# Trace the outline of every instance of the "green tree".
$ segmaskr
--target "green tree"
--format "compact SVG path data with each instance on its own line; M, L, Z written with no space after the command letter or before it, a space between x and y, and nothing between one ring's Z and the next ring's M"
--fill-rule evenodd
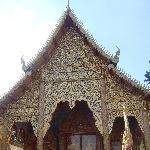
M149 84L150 84L150 70L148 71L146 71L145 78L147 79L143 80ZM150 64L150 61L149 62Z

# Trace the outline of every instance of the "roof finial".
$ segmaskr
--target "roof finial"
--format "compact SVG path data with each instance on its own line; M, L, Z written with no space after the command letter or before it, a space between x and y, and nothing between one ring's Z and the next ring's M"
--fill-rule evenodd
M27 66L23 57L22 55L21 59L22 69L26 75L27 74L30 75L31 73L31 68Z
M68 0L67 8L69 11L70 7L70 0Z
M117 47L117 51L114 57L114 59L116 63L116 65L119 61L120 49L116 46Z

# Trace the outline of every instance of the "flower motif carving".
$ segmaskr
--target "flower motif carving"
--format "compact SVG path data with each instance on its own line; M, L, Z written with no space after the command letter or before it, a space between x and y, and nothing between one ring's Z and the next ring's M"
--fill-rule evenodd
M127 114L127 116L134 116L137 120L142 131L144 132L143 119L143 110L145 106L145 101L141 95L139 94L132 93L125 89L121 88L121 83L117 83L119 82L115 81L115 78L109 77L109 79L107 85L109 85L107 88L107 103L109 115L109 125L108 123L109 129L109 133L111 132L113 125L113 123L116 117L123 117L123 105L125 105L128 111Z
M136 93L132 93L130 90L123 88L122 83L118 81L115 76L111 76L108 70L107 66L107 62L102 56L98 57L94 49L90 46L85 38L80 34L74 30L75 29L70 28L59 42L58 47L54 50L50 59L48 63L39 71L42 76L42 81L44 84L43 98L44 104L44 136L50 126L52 115L56 108L58 103L61 102L68 101L71 109L75 106L75 101L79 101L83 100L87 102L89 107L93 113L96 123L95 123L99 131L103 134L102 120L108 120L109 133L111 132L113 124L115 118L119 116L123 116L122 109L123 102L128 109L127 116L135 116L143 132L144 129L143 124L142 113L145 106L145 101L141 94ZM9 130L14 122L20 121L23 122L30 121L32 125L36 136L37 134L37 129L39 110L39 93L40 81L37 80L32 82L29 89L25 91L24 95L18 98L18 100L14 103L9 104L7 109L5 112L5 119L8 125ZM107 95L106 98L106 104L108 111L108 118L102 118L103 112L101 101L101 87L102 89L101 81L102 77L105 78L106 90Z
M7 110L5 112L5 120L9 131L12 127L14 123L15 122L28 122L30 121L32 125L35 135L37 135L37 124L38 108L38 104L39 86L39 82L37 81L31 83L30 89L26 90L24 95L18 98L18 100L14 103L10 103L8 106Z
M70 29L63 38L58 48L53 54L52 58L44 69L45 89L45 105L44 134L48 130L50 121L52 117L52 114L56 108L58 103L61 101L68 101L71 108L75 106L75 100L81 101L82 99L88 103L89 107L92 111L96 121L96 125L101 133L103 133L102 126L101 102L100 85L100 79L104 69L97 66L101 66L105 63L103 60L99 60L94 54L93 50L89 46L85 44L83 37L78 34L74 29Z

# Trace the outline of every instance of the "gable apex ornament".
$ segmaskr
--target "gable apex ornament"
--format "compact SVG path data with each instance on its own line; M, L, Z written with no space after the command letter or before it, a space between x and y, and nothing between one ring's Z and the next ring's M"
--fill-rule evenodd
M67 6L67 10L70 10L70 0L68 0Z
M67 9L58 21L58 24L56 24L56 28L52 31L49 37L45 43L41 48L38 53L34 56L34 58L30 60L28 64L26 65L24 60L22 56L21 59L22 69L25 74L25 76L23 79L21 76L21 81L19 81L13 86L15 87L11 89L0 98L1 101L4 101L10 93L13 93L14 89L16 89L23 84L22 80L26 80L27 75L31 75L33 69L35 69L34 71L38 70L38 66L39 68L42 63L36 63L40 60L39 59L45 56L45 54L49 48L48 47L53 44L55 38L58 33L59 35L59 32L63 26L65 22L67 16L69 15L75 25L96 50L105 57L106 57L107 61L107 65L108 69L113 70L119 78L123 78L123 79L131 84L131 86L133 86L137 88L145 94L148 95L150 94L150 90L144 86L139 82L135 81L130 75L126 75L125 72L121 71L123 70L117 66L117 64L119 61L120 49L116 46L118 50L117 51L115 56L110 56L110 54L100 45L98 43L94 38L88 31L84 26L82 22L78 20L78 19L71 8L70 10L70 0L67 0L68 3L67 7L68 7ZM115 61L116 60L118 61ZM39 65L36 65L37 64Z

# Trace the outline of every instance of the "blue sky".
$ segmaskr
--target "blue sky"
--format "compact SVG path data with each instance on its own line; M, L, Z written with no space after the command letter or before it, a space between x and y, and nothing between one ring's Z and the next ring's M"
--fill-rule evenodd
M117 45L121 50L119 65L122 68L133 77L137 79L142 82L144 81L144 75L147 69L149 71L150 65L148 62L150 58L150 12L150 1L148 0L78 0L70 0L70 6L74 11L79 20L81 20L84 25L99 43L103 45L110 53L114 54L117 49L116 49L115 45ZM57 22L59 18L66 9L67 1L68 0L6 0L0 0L0 17L1 21L0 26L0 65L1 69L0 80L0 94L8 91L11 86L17 81L22 73L20 59L23 54L25 57L26 61L28 61L34 56L44 43L48 37Z

